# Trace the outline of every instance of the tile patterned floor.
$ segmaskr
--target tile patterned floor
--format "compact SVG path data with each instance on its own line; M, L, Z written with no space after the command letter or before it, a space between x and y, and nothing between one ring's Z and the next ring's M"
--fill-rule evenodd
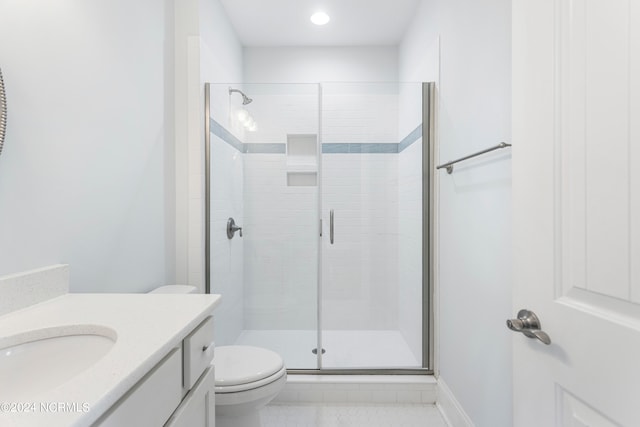
M294 405L272 404L262 409L261 416L263 427L390 427L400 426L407 427L448 427L435 405L413 404L390 404L386 405L364 404L360 405L324 404L300 404Z

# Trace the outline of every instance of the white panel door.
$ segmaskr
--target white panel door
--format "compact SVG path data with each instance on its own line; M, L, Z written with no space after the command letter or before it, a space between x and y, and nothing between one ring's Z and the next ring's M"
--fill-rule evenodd
M513 166L515 258L514 314L522 308L534 310L552 341L549 346L514 331L514 426L640 426L640 0L513 0Z

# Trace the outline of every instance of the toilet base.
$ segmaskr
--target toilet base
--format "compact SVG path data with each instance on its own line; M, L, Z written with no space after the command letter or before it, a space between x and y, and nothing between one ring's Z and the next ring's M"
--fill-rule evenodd
M236 416L216 416L215 425L217 427L257 427L261 426L259 411L251 411L250 413L242 415Z
M285 370L282 375L274 381L264 386L242 392L232 393L216 393L215 396L216 405L215 412L216 427L261 427L260 414L260 410L276 397L277 394L284 388L287 377Z

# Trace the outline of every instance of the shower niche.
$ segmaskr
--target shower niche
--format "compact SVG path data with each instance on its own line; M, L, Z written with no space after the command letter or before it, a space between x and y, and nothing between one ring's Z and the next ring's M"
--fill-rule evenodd
M317 186L318 166L318 138L316 134L288 134L286 146L287 186Z
M430 361L428 264L425 190L428 186L425 156L431 150L424 125L425 85L421 83L389 83L237 84L252 100L251 105L241 105L241 97L229 97L229 83L210 84L210 151L208 179L210 191L206 217L211 231L207 237L210 292L224 295L217 316L217 344L253 345L270 349L280 354L289 370L312 373L431 373ZM233 111L244 107L260 125L253 131L225 127ZM243 225L244 238L228 240L215 231L231 216Z

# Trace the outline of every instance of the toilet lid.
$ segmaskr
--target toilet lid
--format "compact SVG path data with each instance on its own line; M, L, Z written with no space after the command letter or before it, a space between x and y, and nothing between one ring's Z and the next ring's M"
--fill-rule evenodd
M215 348L214 366L215 368L215 386L228 386L244 384L255 382L268 377L283 369L283 359L276 353L266 349L250 346L221 346Z

